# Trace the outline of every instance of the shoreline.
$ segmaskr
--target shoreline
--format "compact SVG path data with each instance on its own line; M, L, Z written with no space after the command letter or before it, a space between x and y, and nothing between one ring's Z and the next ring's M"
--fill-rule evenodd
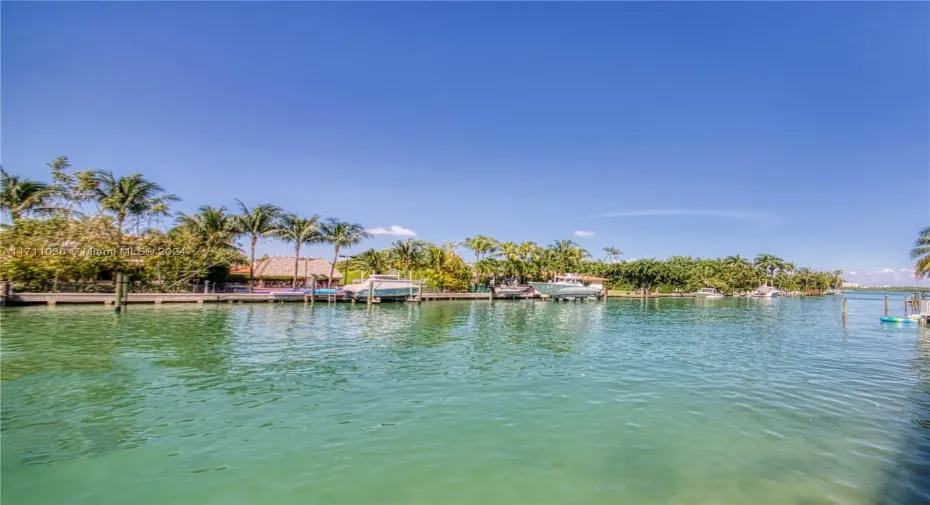
M364 300L354 302L345 298L331 298L327 295L318 294L314 296L301 293L295 295L264 293L127 293L126 304L160 304L249 303L355 303L366 304ZM0 298L0 306L8 307L46 305L50 307L58 305L92 305L94 304L115 307L115 295L111 293L16 293ZM445 300L486 301L519 300L548 300L540 295L495 297L489 292L423 292L418 300L411 300L412 303ZM645 296L641 293L611 292L599 300L677 298L698 298L697 293L650 293ZM405 303L405 300L384 301Z

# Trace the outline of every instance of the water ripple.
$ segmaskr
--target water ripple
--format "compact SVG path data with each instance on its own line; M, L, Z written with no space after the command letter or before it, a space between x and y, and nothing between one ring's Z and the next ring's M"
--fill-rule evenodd
M838 299L732 300L624 300L598 304L510 303L441 303L374 307L274 305L267 306L135 307L121 317L97 308L29 308L2 311L2 498L5 503L123 503L130 492L136 503L495 503L632 503L805 504L930 503L930 335L925 329L877 324L883 300L861 296L850 301L850 317L845 328L838 319Z

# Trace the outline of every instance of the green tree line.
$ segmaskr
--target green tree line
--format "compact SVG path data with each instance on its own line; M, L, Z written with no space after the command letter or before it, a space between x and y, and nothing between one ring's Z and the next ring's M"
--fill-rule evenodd
M361 225L334 218L297 215L270 204L248 205L236 199L237 208L203 206L194 214L171 213L170 205L180 199L140 174L118 176L109 171L93 170L73 171L67 156L50 162L51 182L34 181L1 171L0 206L11 222L0 231L3 253L0 277L28 288L69 281L94 281L114 271L130 271L136 277L169 291L187 283L204 279L223 281L232 265L250 264L250 287L256 250L262 240L277 239L293 245L295 257L294 287L298 282L297 267L303 246L328 243L333 249L333 274L339 254L371 237ZM664 260L646 259L619 262L622 252L614 246L603 247L604 258L596 258L572 240L558 240L544 247L533 242L507 242L480 235L441 245L414 239L400 240L383 250L370 249L356 255L346 269L371 274L397 270L406 275L425 278L429 285L448 290L465 290L471 285L485 285L496 279L513 278L522 282L551 279L557 273L576 273L603 277L611 289L675 291L693 291L707 286L726 291L747 291L766 283L783 290L820 291L841 286L841 271L823 272L800 266L770 254L760 254L751 259L737 256L713 259L676 256ZM930 227L922 230L911 254L917 262L917 277L926 276L930 270ZM122 250L142 251L138 254L95 254L86 252ZM468 251L471 262L467 263L459 251ZM171 254L145 254L160 250Z

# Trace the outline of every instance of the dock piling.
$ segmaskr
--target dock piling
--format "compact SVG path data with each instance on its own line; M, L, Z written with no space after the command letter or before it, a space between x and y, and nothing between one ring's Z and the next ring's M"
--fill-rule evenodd
M886 295L884 298L884 315L887 317L889 314L889 297Z
M122 307L123 301L123 292L124 286L123 277L124 273L116 273L115 281L114 302L114 309L116 312L120 312Z
M847 313L848 299L844 297L843 301L842 316L842 321L845 325L845 323L847 319Z

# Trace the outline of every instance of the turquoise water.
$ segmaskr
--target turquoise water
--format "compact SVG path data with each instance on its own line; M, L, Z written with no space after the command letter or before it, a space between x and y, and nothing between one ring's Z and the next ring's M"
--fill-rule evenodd
M2 369L2 504L535 504L812 504L930 503L930 331L914 326L880 324L882 296L853 293L845 328L840 322L841 297L762 300L624 300L583 304L535 302L439 302L420 305L388 304L373 307L338 305L131 306L127 314L115 315L101 307L7 308L0 315Z

